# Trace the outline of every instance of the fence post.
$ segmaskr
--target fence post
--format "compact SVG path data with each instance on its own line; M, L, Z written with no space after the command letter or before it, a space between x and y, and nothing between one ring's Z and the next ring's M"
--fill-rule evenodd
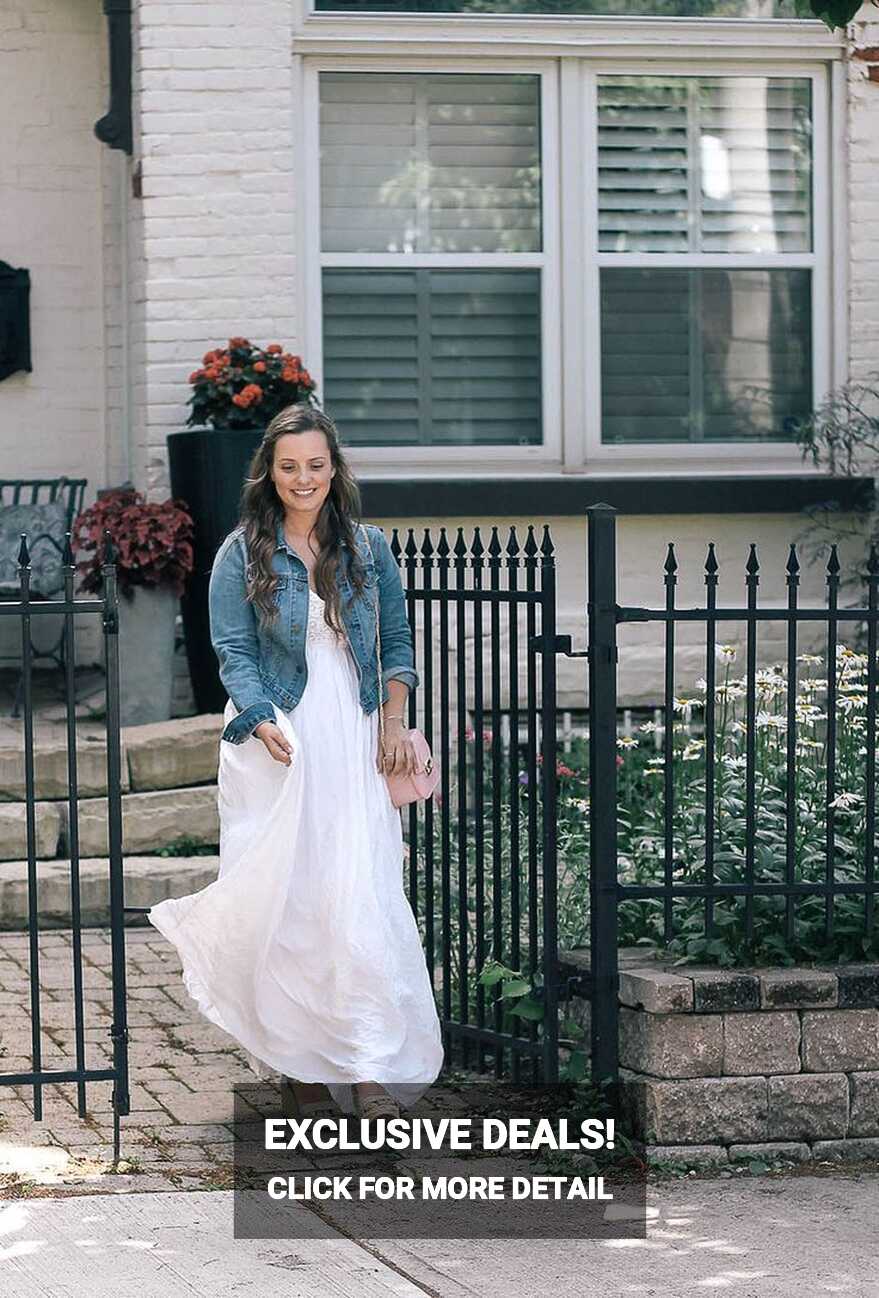
M595 1083L607 1083L615 1088L618 1080L618 928L616 712L617 708L616 511L605 503L588 507L588 593L589 769L591 1025L592 1076Z
M103 623L106 673L105 681L107 760L109 891L111 922L112 993L113 1019L110 1030L115 1076L112 1096L114 1120L114 1163L120 1159L120 1117L130 1113L124 913L123 836L121 805L121 756L118 634L119 620L116 561L117 555L109 533L105 530L102 569Z

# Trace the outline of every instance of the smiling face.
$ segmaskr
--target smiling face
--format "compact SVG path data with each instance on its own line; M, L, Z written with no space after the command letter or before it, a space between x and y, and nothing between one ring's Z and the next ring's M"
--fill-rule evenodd
M275 444L271 475L278 495L288 516L299 516L303 521L310 516L316 517L329 492L331 480L335 473L326 436L322 430L311 429L303 432L282 434Z

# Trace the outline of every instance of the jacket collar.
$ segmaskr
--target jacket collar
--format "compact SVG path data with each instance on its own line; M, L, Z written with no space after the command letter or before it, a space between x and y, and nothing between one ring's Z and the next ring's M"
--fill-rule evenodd
M296 552L288 545L285 535L284 528L284 518L283 513L278 520L276 530L276 550L284 550L288 553L295 556ZM347 541L343 539L341 543L341 548L346 551L351 550Z

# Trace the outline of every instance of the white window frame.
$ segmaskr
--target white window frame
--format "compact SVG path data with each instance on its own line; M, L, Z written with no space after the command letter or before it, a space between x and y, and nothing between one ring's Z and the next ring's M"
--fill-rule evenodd
M585 256L580 271L583 338L579 418L584 431L581 464L601 470L620 463L668 460L722 465L745 455L753 465L792 459L799 468L803 462L798 447L782 442L744 440L719 442L605 443L601 440L601 355L599 278L604 267L663 268L805 268L811 271L811 313L812 399L813 405L832 385L832 331L830 315L830 173L828 149L828 102L826 69L819 65L792 61L776 72L735 63L712 63L711 75L754 77L758 75L810 79L812 88L812 167L811 171L812 251L779 254L634 252L616 253L598 251L599 198L597 184L587 191L582 248L594 250L592 256ZM598 175L597 84L602 75L699 75L678 62L652 63L647 69L642 62L607 61L583 67L583 115L578 119L587 128L581 151L594 177Z
M552 61L516 61L512 66L461 60L392 60L308 58L303 69L303 127L309 140L319 140L319 76L324 71L404 72L528 73L540 76L541 160L541 198L542 252L476 254L472 253L327 253L321 251L319 149L307 150L302 195L305 279L303 333L307 363L323 399L323 365L321 271L328 267L413 269L420 268L498 268L539 269L541 276L541 394L543 443L501 446L466 443L458 446L350 446L349 453L355 466L374 468L460 468L472 472L474 454L483 465L498 469L558 465L561 457L561 381L559 292L557 70Z
M812 362L814 402L846 378L848 350L845 297L848 248L844 155L845 93L844 34L831 33L817 20L670 19L391 14L315 14L310 0L294 0L294 71L299 83L296 147L302 349L323 396L321 269L324 265L466 266L488 264L482 255L424 254L321 254L318 75L321 71L462 72L532 72L541 75L542 253L493 255L491 265L539 265L542 272L543 444L539 446L349 447L355 470L430 476L438 470L463 476L643 476L646 467L657 477L702 471L731 476L751 472L811 474L820 471L804 462L796 444L753 442L639 444L601 443L599 272L604 265L807 266L812 270ZM599 253L597 249L598 195L586 178L597 175L596 85L600 74L697 76L706 72L722 75L810 77L813 87L812 252L761 257L742 254ZM563 286L580 282L581 293L566 293Z

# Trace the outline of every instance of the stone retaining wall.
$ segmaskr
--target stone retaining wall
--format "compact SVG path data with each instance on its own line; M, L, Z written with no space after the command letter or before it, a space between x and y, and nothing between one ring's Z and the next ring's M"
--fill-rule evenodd
M820 1158L879 1157L879 965L866 964L813 969L725 971L659 966L620 969L619 1044L624 1103L652 1157L714 1164L756 1157Z

